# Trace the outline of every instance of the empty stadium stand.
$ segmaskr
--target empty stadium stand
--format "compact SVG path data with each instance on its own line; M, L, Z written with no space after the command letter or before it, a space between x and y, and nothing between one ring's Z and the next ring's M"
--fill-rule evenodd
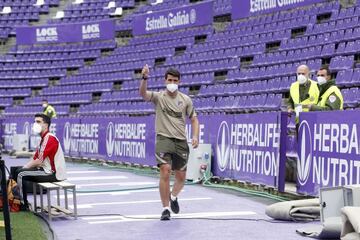
M163 87L163 74L169 66L177 67L182 72L182 90L193 95L196 108L205 115L221 111L230 112L279 111L287 95L290 84L295 81L295 69L300 64L308 64L313 72L323 65L329 65L343 91L346 108L357 108L359 100L358 87L360 82L359 73L360 27L358 26L360 9L359 4L343 9L338 1L330 1L293 10L283 11L242 20L223 23L225 29L219 30L213 25L209 25L170 32L131 37L126 45L117 44L116 40L78 43L63 45L15 46L4 56L0 56L1 82L1 94L0 103L4 116L27 116L39 111L41 99L46 98L56 107L60 115L83 114L116 114L153 113L152 106L141 101L137 93L138 85L137 74L143 65L147 63L151 66L151 75L148 86L152 89L159 89ZM2 1L1 6L12 6L12 14L1 15L2 34L5 38L13 30L12 25L28 25L30 20L38 20L38 14L59 3L53 0L40 7L34 6L35 1ZM61 19L49 19L47 23L54 24L109 19L112 8L108 8L110 0L95 0L75 4L69 3L64 10L66 16ZM174 0L156 4L152 2L136 2L132 0L115 1L115 6L129 10L128 14L116 20L116 32L121 33L131 30L132 19L137 15L192 4L187 0ZM231 0L216 0L214 4L214 16L231 14Z

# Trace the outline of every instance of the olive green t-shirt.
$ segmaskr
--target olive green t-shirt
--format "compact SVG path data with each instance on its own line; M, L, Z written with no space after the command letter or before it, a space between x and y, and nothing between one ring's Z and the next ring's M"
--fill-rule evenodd
M161 91L159 92L151 92L151 100L155 105L155 111L156 115L155 120L156 134L171 138L186 140L186 134L185 130L186 122L186 115L190 118L197 116L195 111L193 105L192 101L190 97L178 91L175 97L172 97L168 95L167 91Z

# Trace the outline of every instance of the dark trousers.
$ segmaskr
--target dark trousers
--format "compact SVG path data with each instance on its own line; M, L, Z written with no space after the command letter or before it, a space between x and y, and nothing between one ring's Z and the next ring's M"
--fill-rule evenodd
M41 168L18 168L15 172L13 178L14 179L16 180L18 185L20 189L20 195L22 199L22 203L26 206L28 205L27 196L27 182L54 182L58 181L56 178L55 173L47 173Z

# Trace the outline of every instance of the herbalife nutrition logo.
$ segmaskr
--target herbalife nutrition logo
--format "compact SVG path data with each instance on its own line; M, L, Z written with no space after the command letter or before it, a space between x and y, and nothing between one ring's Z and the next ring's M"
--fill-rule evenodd
M229 161L230 145L230 134L228 125L226 121L223 121L220 126L218 131L217 140L216 152L218 165L220 170L223 171L225 170L227 166Z
M311 141L312 139L309 125L307 121L302 121L299 128L299 133L301 137L300 140L300 156L298 156L297 165L297 170L298 180L301 185L305 185L307 181L310 174L311 165L312 153L312 143Z
M110 122L107 127L106 136L106 148L108 157L112 157L114 151L115 137L115 133L114 124L111 122Z
M64 148L65 153L69 153L70 152L71 136L71 127L69 122L66 122L64 126L63 136L63 140Z

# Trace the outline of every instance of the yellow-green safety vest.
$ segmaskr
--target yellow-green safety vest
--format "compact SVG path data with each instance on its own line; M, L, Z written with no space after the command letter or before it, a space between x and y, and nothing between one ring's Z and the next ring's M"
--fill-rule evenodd
M55 118L56 116L56 112L54 108L55 107L53 107L50 105L48 105L45 109L43 113L51 118Z
M337 86L330 86L332 87L328 88L322 96L321 100L317 105L321 107L325 107L326 105L326 103L330 95L335 94L340 100L340 108L342 111L343 107L343 98L341 92Z
M311 85L310 84L309 93L308 91L309 96L308 98L301 102L300 103L300 99L299 86L300 86L299 82L295 82L291 85L290 90L290 94L292 99L294 103L294 105L300 104L303 105L307 105L311 104L313 105L318 103L319 95L320 93L316 82L312 80L309 80ZM308 112L310 108L304 107L302 109L303 112Z

